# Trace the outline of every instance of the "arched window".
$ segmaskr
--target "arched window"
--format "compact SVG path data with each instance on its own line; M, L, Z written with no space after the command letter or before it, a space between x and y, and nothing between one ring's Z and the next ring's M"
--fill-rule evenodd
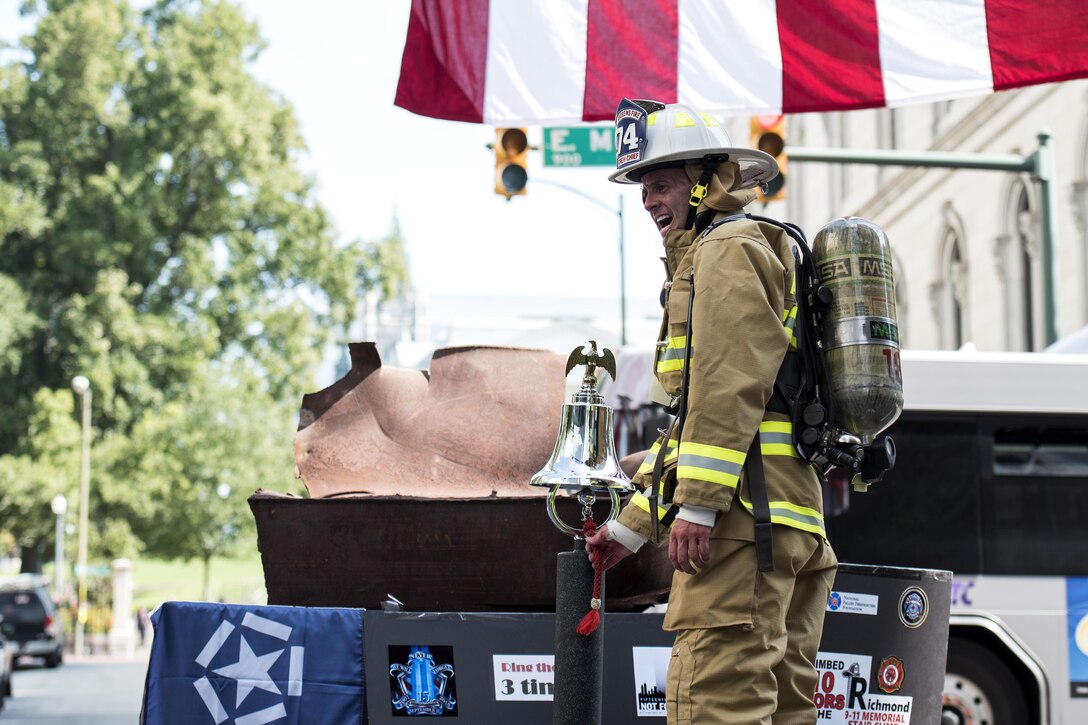
M1041 261L1039 253L1039 241L1031 199L1028 189L1021 180L1017 180L1010 189L1006 220L1007 233L1003 241L999 266L1003 268L1004 296L1006 303L1006 336L1008 349L1015 351L1036 351L1044 344L1042 319L1043 311L1043 292L1041 282Z
M900 348L907 348L910 344L909 303L907 291L908 287L905 277L905 266L898 255L893 252L893 264L895 308L900 337Z
M943 349L958 349L971 339L969 323L969 270L962 223L958 215L947 205L944 210L945 225L939 251L936 279L931 285L931 298L938 333L939 347Z
M946 321L948 341L953 349L961 347L968 338L966 326L967 284L968 277L966 260L963 254L961 240L955 232L949 230L946 240L947 249L946 260L946 277L949 281L948 310Z

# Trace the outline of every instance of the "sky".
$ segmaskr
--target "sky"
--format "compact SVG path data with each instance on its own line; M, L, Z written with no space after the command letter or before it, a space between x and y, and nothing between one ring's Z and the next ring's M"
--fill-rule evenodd
M309 150L302 167L317 179L317 197L329 212L340 239L375 241L390 233L396 216L406 243L413 280L419 290L429 296L460 294L599 299L601 305L618 304L621 284L619 210L621 196L624 204L627 300L656 300L662 279L659 237L641 206L638 188L608 182L609 167L544 168L541 151L530 152L528 194L507 200L493 192L494 158L486 146L495 137L492 127L420 117L393 105L410 9L410 0L376 2L241 0L244 13L257 22L268 47L250 70L293 105ZM28 27L18 19L18 0L0 0L0 39L11 41ZM530 145L542 144L542 128L528 129Z
M269 45L254 72L294 104L309 146L319 194L344 238L378 239L390 230L394 216L399 219L417 286L430 294L477 294L618 299L620 287L619 208L622 194L626 221L625 252L628 296L656 299L662 278L659 237L641 207L638 189L607 182L608 167L544 168L541 151L530 153L528 194L508 200L494 193L494 157L486 145L495 138L492 127L420 117L393 105L410 9L409 0L368 3L317 0L304 6L281 0L244 0L245 11L257 20ZM529 128L530 145L542 144L542 128ZM547 183L573 187L573 192Z

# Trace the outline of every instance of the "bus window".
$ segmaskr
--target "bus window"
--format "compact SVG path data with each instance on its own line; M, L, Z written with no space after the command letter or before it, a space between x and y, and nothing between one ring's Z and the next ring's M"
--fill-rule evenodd
M993 455L993 472L995 476L1037 476L1041 477L1072 476L1088 478L1088 431L1083 429L1065 428L1012 427L999 429L994 432Z
M1088 538L1083 535L1088 504L1088 427L1058 425L1011 423L1006 422L993 424L989 445L988 466L984 467L983 506L983 530L985 571L992 574L1069 575L1088 576Z
M889 431L897 447L896 466L866 493L851 493L848 511L827 520L829 537L840 561L909 567L949 569L957 573L980 573L982 569L978 443L979 422L975 416L906 411Z

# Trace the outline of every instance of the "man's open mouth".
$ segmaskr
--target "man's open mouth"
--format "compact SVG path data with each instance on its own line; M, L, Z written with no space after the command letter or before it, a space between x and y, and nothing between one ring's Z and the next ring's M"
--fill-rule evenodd
M672 216L668 214L662 214L654 219L660 231L666 230L671 224L673 220Z

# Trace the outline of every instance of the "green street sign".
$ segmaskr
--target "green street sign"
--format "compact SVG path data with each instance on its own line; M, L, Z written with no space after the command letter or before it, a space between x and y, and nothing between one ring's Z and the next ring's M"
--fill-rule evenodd
M582 126L580 127L544 127L544 165L564 167L591 166L615 166L614 126Z
M83 573L87 576L107 576L111 574L112 570L109 565L97 564L89 564L83 569ZM76 575L79 576L81 572L81 568L78 563L73 565L73 569Z

